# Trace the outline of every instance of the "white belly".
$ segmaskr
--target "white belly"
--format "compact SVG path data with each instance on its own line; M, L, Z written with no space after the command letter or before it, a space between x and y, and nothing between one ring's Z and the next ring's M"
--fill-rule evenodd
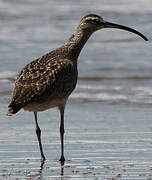
M22 108L26 111L30 111L35 112L44 111L51 108L57 107L61 105L64 105L65 104L67 99L55 99L57 100L49 101L49 100L45 102L41 103L38 103L34 102L27 105Z

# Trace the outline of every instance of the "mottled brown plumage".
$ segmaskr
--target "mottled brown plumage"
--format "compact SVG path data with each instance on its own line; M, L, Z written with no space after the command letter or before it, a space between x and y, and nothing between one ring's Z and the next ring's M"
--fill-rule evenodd
M12 95L12 99L8 110L7 115L11 115L16 113L22 108L26 110L34 112L35 119L36 125L36 132L39 144L42 159L45 160L45 155L44 157L41 141L41 131L38 124L37 119L37 112L46 110L50 108L57 107L59 108L61 116L60 132L61 140L61 156L60 160L62 165L64 162L64 133L64 110L66 102L69 96L74 89L76 85L77 81L77 61L79 54L86 42L93 32L103 28L115 28L127 30L137 34L143 38L143 39L148 40L145 36L133 29L124 26L111 23L105 21L99 16L94 14L90 14L83 17L80 23L75 32L65 44L59 48L33 61L24 67L18 76L15 82L15 87Z
M48 102L48 98L50 102L53 101L58 100L67 99L70 94L75 87L77 79L77 69L76 64L71 61L67 59L62 59L65 58L61 56L57 61L55 57L50 57L54 53L50 53L48 54L43 56L34 61L33 61L24 68L23 69L17 78L15 84L15 86L11 103L9 106L10 107L14 110L13 113L15 113L22 108L23 108L30 111L36 112L45 110L49 108L43 108L44 104ZM42 103L42 108L37 108L41 105ZM56 106L57 105L52 105L52 107ZM56 53L55 53L56 56L58 54Z

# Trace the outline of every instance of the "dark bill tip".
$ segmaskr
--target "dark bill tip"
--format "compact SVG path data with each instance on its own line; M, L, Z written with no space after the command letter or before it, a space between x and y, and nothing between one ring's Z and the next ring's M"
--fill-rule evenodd
M148 41L147 37L143 35L143 34L136 30L126 26L121 25L108 22L105 22L104 27L105 28L113 28L125 30L136 34L138 35L146 41Z

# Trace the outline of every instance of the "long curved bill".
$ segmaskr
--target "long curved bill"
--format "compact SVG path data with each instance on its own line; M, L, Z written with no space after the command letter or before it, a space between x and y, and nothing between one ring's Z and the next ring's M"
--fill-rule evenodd
M105 22L104 24L104 28L113 28L125 30L136 34L143 38L146 42L147 41L149 40L141 33L136 30L129 27L128 27L121 25L109 22Z

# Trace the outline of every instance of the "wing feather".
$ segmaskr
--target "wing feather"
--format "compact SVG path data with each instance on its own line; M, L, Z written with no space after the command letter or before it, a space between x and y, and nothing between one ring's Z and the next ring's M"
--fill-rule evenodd
M52 58L52 59L48 61L49 56L45 57L43 56L38 59L34 61L33 61L24 67L18 76L15 82L15 87L13 93L12 99L10 104L9 107L16 107L20 109L32 101L41 101L43 97L42 95L46 93L47 94L48 93L53 94L56 88L56 86L60 81L64 79L66 80L66 74L69 79L70 77L68 73L67 75L68 71L69 73L73 72L73 63L70 61L66 59L61 59L56 61L56 59ZM65 78L61 77L65 75ZM44 58L46 58L45 62Z

